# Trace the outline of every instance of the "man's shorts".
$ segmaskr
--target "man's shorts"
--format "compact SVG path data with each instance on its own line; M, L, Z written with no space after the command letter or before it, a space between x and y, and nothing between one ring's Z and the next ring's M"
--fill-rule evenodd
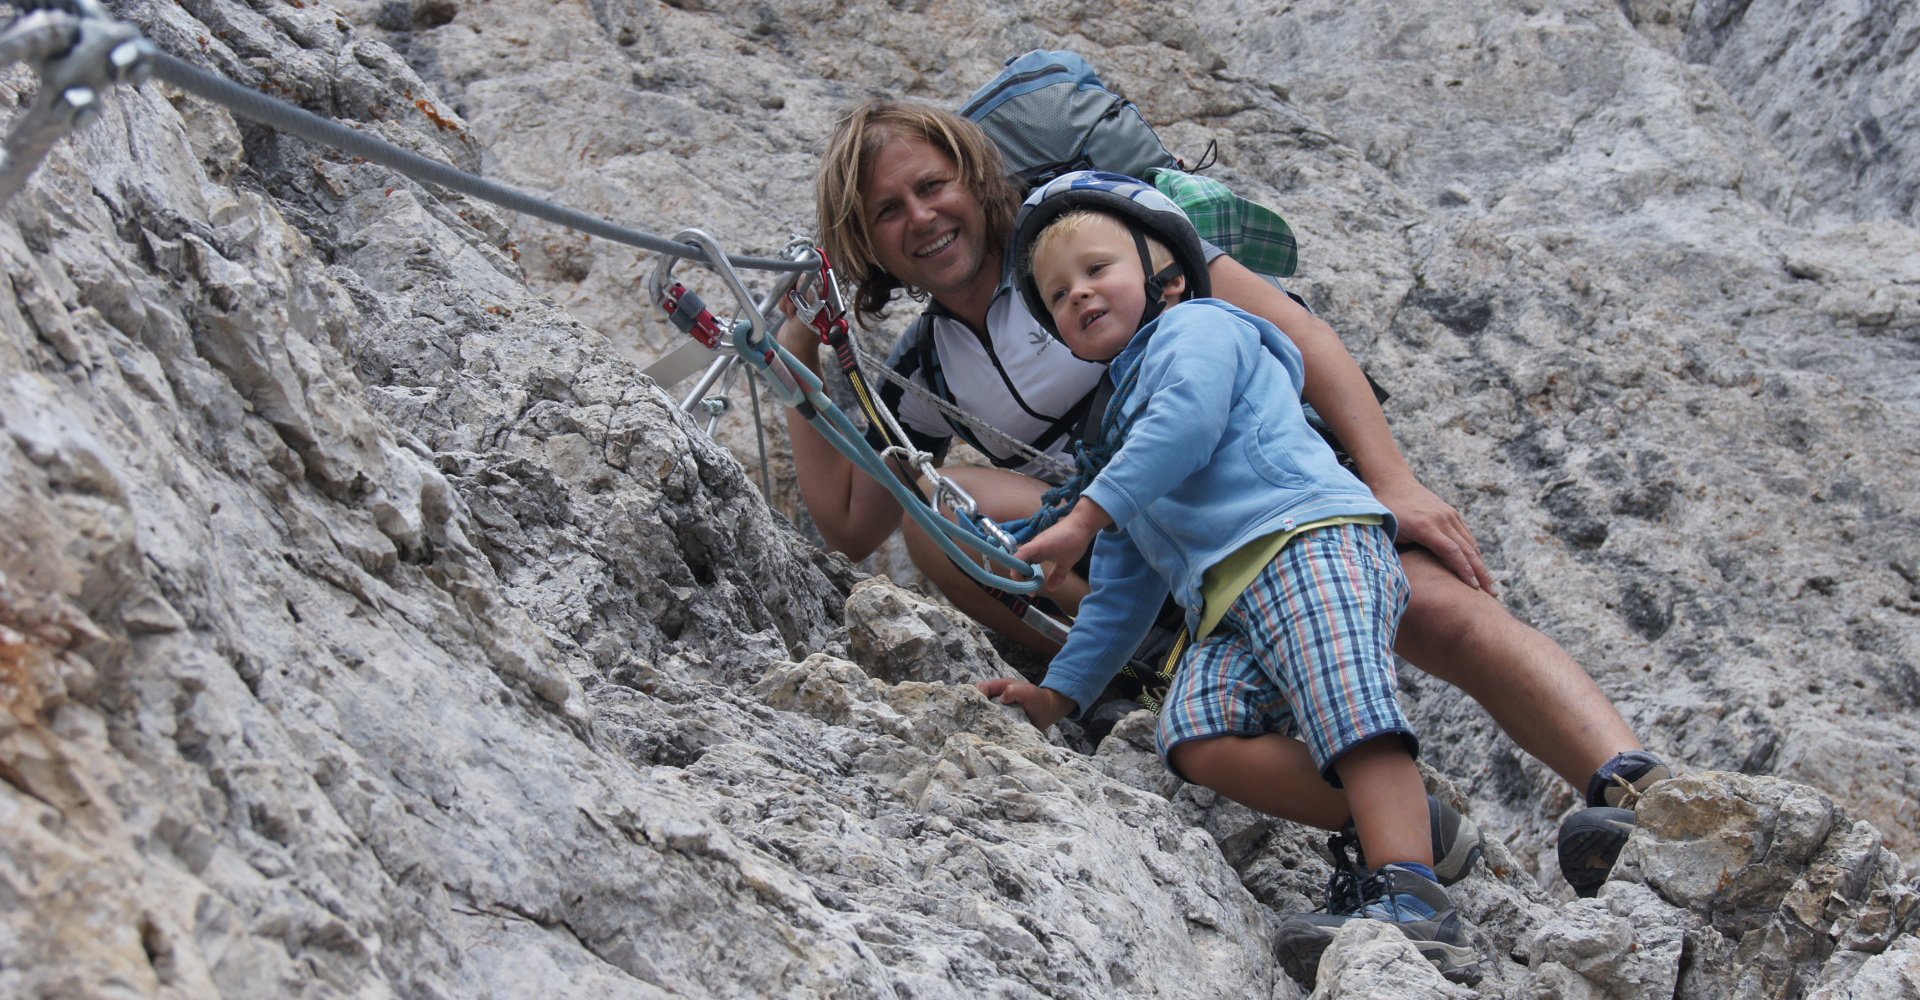
M1418 745L1395 695L1392 643L1411 591L1387 532L1380 525L1342 524L1308 531L1291 541L1233 604L1213 633L1190 649L1183 658L1159 719L1157 740L1163 762L1178 775L1170 756L1172 749L1190 740L1275 733L1302 738L1327 781L1340 787L1332 765L1347 749L1385 734L1399 734L1414 753Z

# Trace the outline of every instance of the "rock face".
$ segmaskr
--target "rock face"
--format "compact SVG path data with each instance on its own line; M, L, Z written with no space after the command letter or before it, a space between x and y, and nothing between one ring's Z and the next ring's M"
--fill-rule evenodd
M820 553L759 495L744 405L710 441L639 368L672 339L645 299L651 257L428 188L153 83L110 93L99 122L58 146L0 221L0 766L0 995L25 997L1392 996L1920 997L1920 891L1900 859L1919 853L1920 567L1920 237L1914 5L1544 0L1486 5L854 3L120 0L109 6L173 54L452 165L662 234L698 224L734 251L769 254L809 226L812 160L841 105L874 92L956 103L1010 54L1041 45L1083 50L1192 158L1217 139L1220 178L1288 215L1303 245L1294 283L1394 394L1387 411L1415 468L1475 524L1512 605L1587 664L1649 745L1685 765L1642 804L1642 829L1599 899L1574 901L1551 871L1551 832L1574 796L1453 689L1406 671L1434 783L1499 840L1455 896L1487 941L1490 972L1476 988L1441 985L1394 935L1352 928L1310 985L1287 980L1269 953L1278 920L1322 901L1319 837L1178 784L1152 758L1149 720L1128 718L1091 756L1070 729L1045 737L963 684L1006 669L954 612ZM39 85L18 67L0 74L12 108Z

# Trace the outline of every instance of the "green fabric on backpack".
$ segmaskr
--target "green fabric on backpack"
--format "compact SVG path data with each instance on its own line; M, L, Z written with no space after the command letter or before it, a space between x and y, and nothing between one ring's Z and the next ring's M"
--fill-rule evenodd
M1237 195L1223 183L1206 177L1165 168L1151 171L1148 179L1158 190L1176 202L1189 217L1203 239L1221 249L1252 271L1277 277L1291 276L1297 267L1297 246L1288 224L1274 211Z

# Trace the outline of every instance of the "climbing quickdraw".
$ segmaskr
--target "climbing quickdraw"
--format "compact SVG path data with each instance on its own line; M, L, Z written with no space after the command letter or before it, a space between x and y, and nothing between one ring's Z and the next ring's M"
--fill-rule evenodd
M847 341L850 326L845 306L844 296L824 249L802 240L797 245L806 247L819 258L818 280L817 285L795 287L789 294L801 320L814 328L819 335L823 344L833 346ZM850 350L842 359L843 366L858 366L852 362Z
M845 338L844 309L823 255L820 270L803 277L786 273L766 300L756 300L710 235L688 228L674 237L705 251L705 265L719 275L742 309L731 323L732 356L717 358L694 391L699 394L735 365L744 365L763 377L780 401L793 408L859 469L886 487L905 512L964 570L984 587L1022 594L1036 592L1043 578L1038 567L1013 558L1016 543L990 519L979 514L975 499L938 472L931 455L901 443L876 452L849 417L825 395L822 380L784 349L771 333L781 298L797 292L795 306L822 336ZM671 276L678 257L663 257L651 278L653 297L672 314L686 314L697 299ZM891 460L916 471L934 488L931 504L888 464ZM891 413L875 405L868 413L897 443L907 440ZM810 244L796 240L782 255L793 261L818 252ZM1009 573L999 575L966 554L963 548L977 552ZM853 376L860 374L855 354L835 352L853 362ZM942 503L950 503L957 516L950 519L941 513ZM807 292L816 277L821 290L810 299Z
M859 352L850 334L850 325L843 294L825 250L801 239L788 249L804 246L806 251L817 256L819 261L817 280L799 283L787 294L796 316L815 330L823 344L832 350L870 426L878 429L890 446L907 448L907 438L888 412L880 406L860 363Z

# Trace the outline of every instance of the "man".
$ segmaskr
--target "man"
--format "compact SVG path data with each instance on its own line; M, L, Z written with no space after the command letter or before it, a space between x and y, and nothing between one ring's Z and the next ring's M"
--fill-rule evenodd
M925 361L935 358L948 390L960 408L1049 451L1064 451L1102 376L1102 366L1077 360L1043 331L1012 287L1006 250L1021 193L1002 174L998 151L974 123L932 106L875 100L852 108L833 133L815 185L820 237L841 276L854 285L856 307L865 322L875 322L895 291L906 287L932 299L925 315L904 335L890 362L926 381ZM1472 533L1459 514L1416 479L1394 441L1370 385L1331 327L1252 272L1222 254L1208 265L1213 294L1278 325L1299 348L1305 365L1304 397L1355 461L1362 480L1395 517L1412 596L1394 644L1397 654L1476 699L1515 742L1585 793L1589 807L1562 824L1560 866L1583 896L1597 892L1626 838L1637 794L1669 773L1641 744L1589 675L1552 640L1514 619L1499 602ZM807 424L788 415L802 499L830 547L858 560L871 553L902 524L902 512L884 487L865 476ZM1053 647L951 564L927 535L908 524L904 539L917 568L959 608L988 627L1049 653ZM1013 468L966 468L946 473L978 501L982 513L1005 522L1032 514L1049 484ZM1303 744L1291 749L1303 823L1345 808L1337 790L1325 788ZM920 446L942 455L953 430L919 399L889 399ZM783 345L818 371L818 341L804 324L789 321L780 333ZM1044 593L1070 612L1086 592L1085 580L1074 577ZM992 454L1004 464L1020 466L1017 456ZM930 337L931 352L915 346Z

